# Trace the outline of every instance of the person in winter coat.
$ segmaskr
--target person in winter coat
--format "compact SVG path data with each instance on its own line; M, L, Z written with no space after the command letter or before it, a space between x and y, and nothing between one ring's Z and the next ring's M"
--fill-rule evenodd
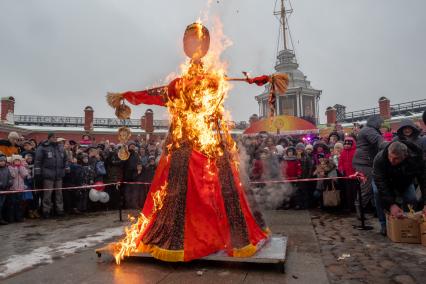
M105 164L107 174L104 179L104 183L115 183L119 182L123 180L123 166L124 162L118 157L118 149L115 145L108 153L106 157ZM109 204L112 209L118 209L120 205L120 202L122 202L120 194L121 191L117 189L116 185L111 185L106 187L105 191L110 195L110 200ZM119 185L124 188L125 185Z
M286 154L282 163L282 176L286 179L291 180L296 179L300 177L302 173L301 162L297 159L296 155L296 151L295 147L291 146L286 149Z
M12 155L11 159L11 163L9 166L9 170L11 175L13 179L13 183L9 190L20 191L24 192L25 186L25 179L28 175L28 171L23 160L22 156L18 155ZM13 221L19 222L23 221L23 215L24 213L21 207L22 193L18 193L16 194L12 194L7 197L7 201L8 206L7 213L9 222L15 222Z
M403 210L408 211L408 205L412 205L416 209L416 205L420 205L418 209L422 209L426 215L426 207L423 205L426 204L426 169L422 151L418 146L411 142L406 140L401 141L394 141L387 145L375 158L373 172L375 188L374 192L378 201L376 204L377 213L381 226L381 233L385 235L386 229L386 223L383 210L389 210L391 215L398 218L402 216ZM422 200L420 204L416 196L415 182L416 180L422 193Z
M20 150L19 145L18 147L18 142L20 138L19 134L16 132L10 132L8 135L8 139L4 139L0 140L0 153L1 153L6 156L9 157L15 154L19 154Z
M0 191L6 191L10 189L13 184L13 177L12 177L8 167L7 166L7 159L5 155L0 155ZM2 194L0 194L0 225L5 225L9 223L5 221L2 216L3 208L4 205L6 200L6 195Z
M420 136L421 132L420 130L414 123L411 119L405 119L401 120L400 125L397 131L397 137L393 140L400 141L409 141L415 144L421 149L422 149L424 157L426 154L426 143L424 143L424 139L426 139L426 137L422 137Z
M65 175L65 170L67 167L67 157L63 148L57 142L54 133L48 133L48 140L40 144L36 151L34 169L35 175L40 177L43 181L43 188L47 189L62 188L62 180ZM53 206L52 201L52 191L43 191L43 218L49 218ZM62 190L55 190L55 196L56 214L59 216L63 216L64 212Z
M128 147L130 154L129 158L124 162L124 173L123 178L125 182L134 182L135 173L137 172L137 165L141 162L138 153L135 142L130 142ZM136 197L136 193L132 184L126 184L124 187L124 192L125 208L132 208L133 204L133 201Z
M257 152L254 156L254 160L253 160L251 169L250 170L250 180L253 181L259 181L263 180L263 175L264 169L263 165L262 156L266 156L266 153L261 152Z
M329 148L326 143L325 143L322 141L318 141L314 143L313 148L312 157L313 155L313 161L315 166L319 164L319 155L322 154L327 160L330 156L330 152Z
M94 185L96 178L96 172L94 166L90 164L89 157L86 153L82 153L79 157L78 162L75 166L75 174L77 182L75 186L81 186ZM81 190L77 190L75 198L76 202L75 208L77 213L80 212L86 212L88 207L88 197L89 189L83 189Z
M131 204L128 205L128 207L133 208L143 208L149 188L149 185L145 184L135 184L130 186L134 187L133 188L134 194L134 199L131 200ZM145 168L143 167L142 163L138 163L137 166L136 173L135 171L133 180L138 183L149 183L152 182L147 180L147 176L145 172ZM155 158L154 161L154 166L155 164Z
M384 140L380 132L380 130L383 120L379 115L372 115L367 120L366 126L361 129L357 136L357 146L353 160L353 166L356 171L362 173L367 178L366 182L361 184L361 195L363 207L365 207L373 201L372 182L372 173L373 161L378 152L381 145ZM355 204L358 216L360 218L360 212L359 201L357 197Z
M334 144L333 151L333 152L330 158L331 158L334 164L338 167L339 158L343 149L344 148L342 143L341 142L337 142Z
M148 156L148 162L147 166L144 167L144 177L143 181L151 183L154 177L157 165L155 161L155 157L154 156L150 156L149 158Z
M318 164L317 164L314 172L313 175L318 178L326 178L335 177L337 176L336 167L332 160L326 157L324 153L319 153L318 156ZM322 194L325 189L329 186L331 186L331 182L334 182L329 180L323 181L324 180L319 180L316 184L316 188L313 195L316 200L320 202L321 208L322 206Z
M343 149L340 155L338 165L338 171L340 175L346 177L351 175L355 173L355 169L353 168L352 161L355 154L356 148L356 142L354 138L349 136L344 139ZM342 202L343 210L347 213L354 211L354 203L359 185L358 180L343 180L342 185L343 192L342 195Z
M312 202L313 190L315 187L315 182L308 181L310 182L302 182L298 184L298 188L296 194L295 203L295 209L306 209L310 208ZM313 162L311 156L305 152L305 147L303 143L298 143L296 146L296 156L301 166L301 173L300 178L303 179L311 178L313 171Z
M26 192L25 191L23 200L27 203L26 206L28 209L28 217L31 219L35 219L40 218L40 216L38 212L40 196L38 192ZM28 151L24 158L28 172L27 178L26 176L25 180L25 189L30 190L34 189L34 155L29 152Z
M24 158L28 155L32 155L32 156L34 160L35 154L35 153L32 142L28 140L29 141L25 141L22 146L23 147L23 151L20 153L23 158L24 156Z

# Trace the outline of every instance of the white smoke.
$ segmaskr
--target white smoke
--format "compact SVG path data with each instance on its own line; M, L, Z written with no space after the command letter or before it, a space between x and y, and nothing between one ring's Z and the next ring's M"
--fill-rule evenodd
M251 184L249 178L249 174L252 166L250 164L250 158L244 145L240 142L238 143L240 163L240 178L246 190L246 194L251 205L257 205L262 210L273 210L281 208L290 202L291 198L294 194L295 190L290 183L273 183ZM274 173L274 177L273 180L283 180L281 165L272 163L264 163L264 173ZM272 180L269 178L265 177L264 180ZM278 166L278 169L274 168Z

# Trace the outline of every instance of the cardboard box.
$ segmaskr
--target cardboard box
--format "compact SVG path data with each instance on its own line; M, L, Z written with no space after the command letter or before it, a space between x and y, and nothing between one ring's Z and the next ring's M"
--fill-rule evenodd
M421 222L420 226L421 242L423 246L426 246L426 221L422 223Z
M392 240L393 242L418 244L421 243L420 226L420 218L410 218L406 217L401 219L393 218L388 214L386 215L387 227L387 234L388 238Z

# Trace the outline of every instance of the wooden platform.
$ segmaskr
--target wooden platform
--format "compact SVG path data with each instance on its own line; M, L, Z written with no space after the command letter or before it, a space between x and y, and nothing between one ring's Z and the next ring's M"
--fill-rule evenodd
M247 258L238 258L229 256L223 251L210 255L201 259L202 260L206 260L222 262L254 263L273 264L278 265L282 273L285 271L286 252L287 244L287 237L285 236L274 235L266 241L261 247L261 248L256 254L251 257ZM95 250L96 254L100 257L104 254L109 255L113 255L109 247L110 246L106 246ZM134 257L153 258L150 254L146 253L134 253L129 256Z

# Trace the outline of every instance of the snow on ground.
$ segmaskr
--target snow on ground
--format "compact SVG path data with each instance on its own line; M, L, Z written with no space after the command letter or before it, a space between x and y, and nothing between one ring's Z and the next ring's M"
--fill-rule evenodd
M123 228L121 225L120 227L108 228L97 233L77 240L68 241L63 243L40 247L31 251L32 252L19 255L12 255L5 260L0 262L0 279L41 264L48 264L53 262L54 258L63 257L74 253L81 249L95 246L111 238L123 235Z

